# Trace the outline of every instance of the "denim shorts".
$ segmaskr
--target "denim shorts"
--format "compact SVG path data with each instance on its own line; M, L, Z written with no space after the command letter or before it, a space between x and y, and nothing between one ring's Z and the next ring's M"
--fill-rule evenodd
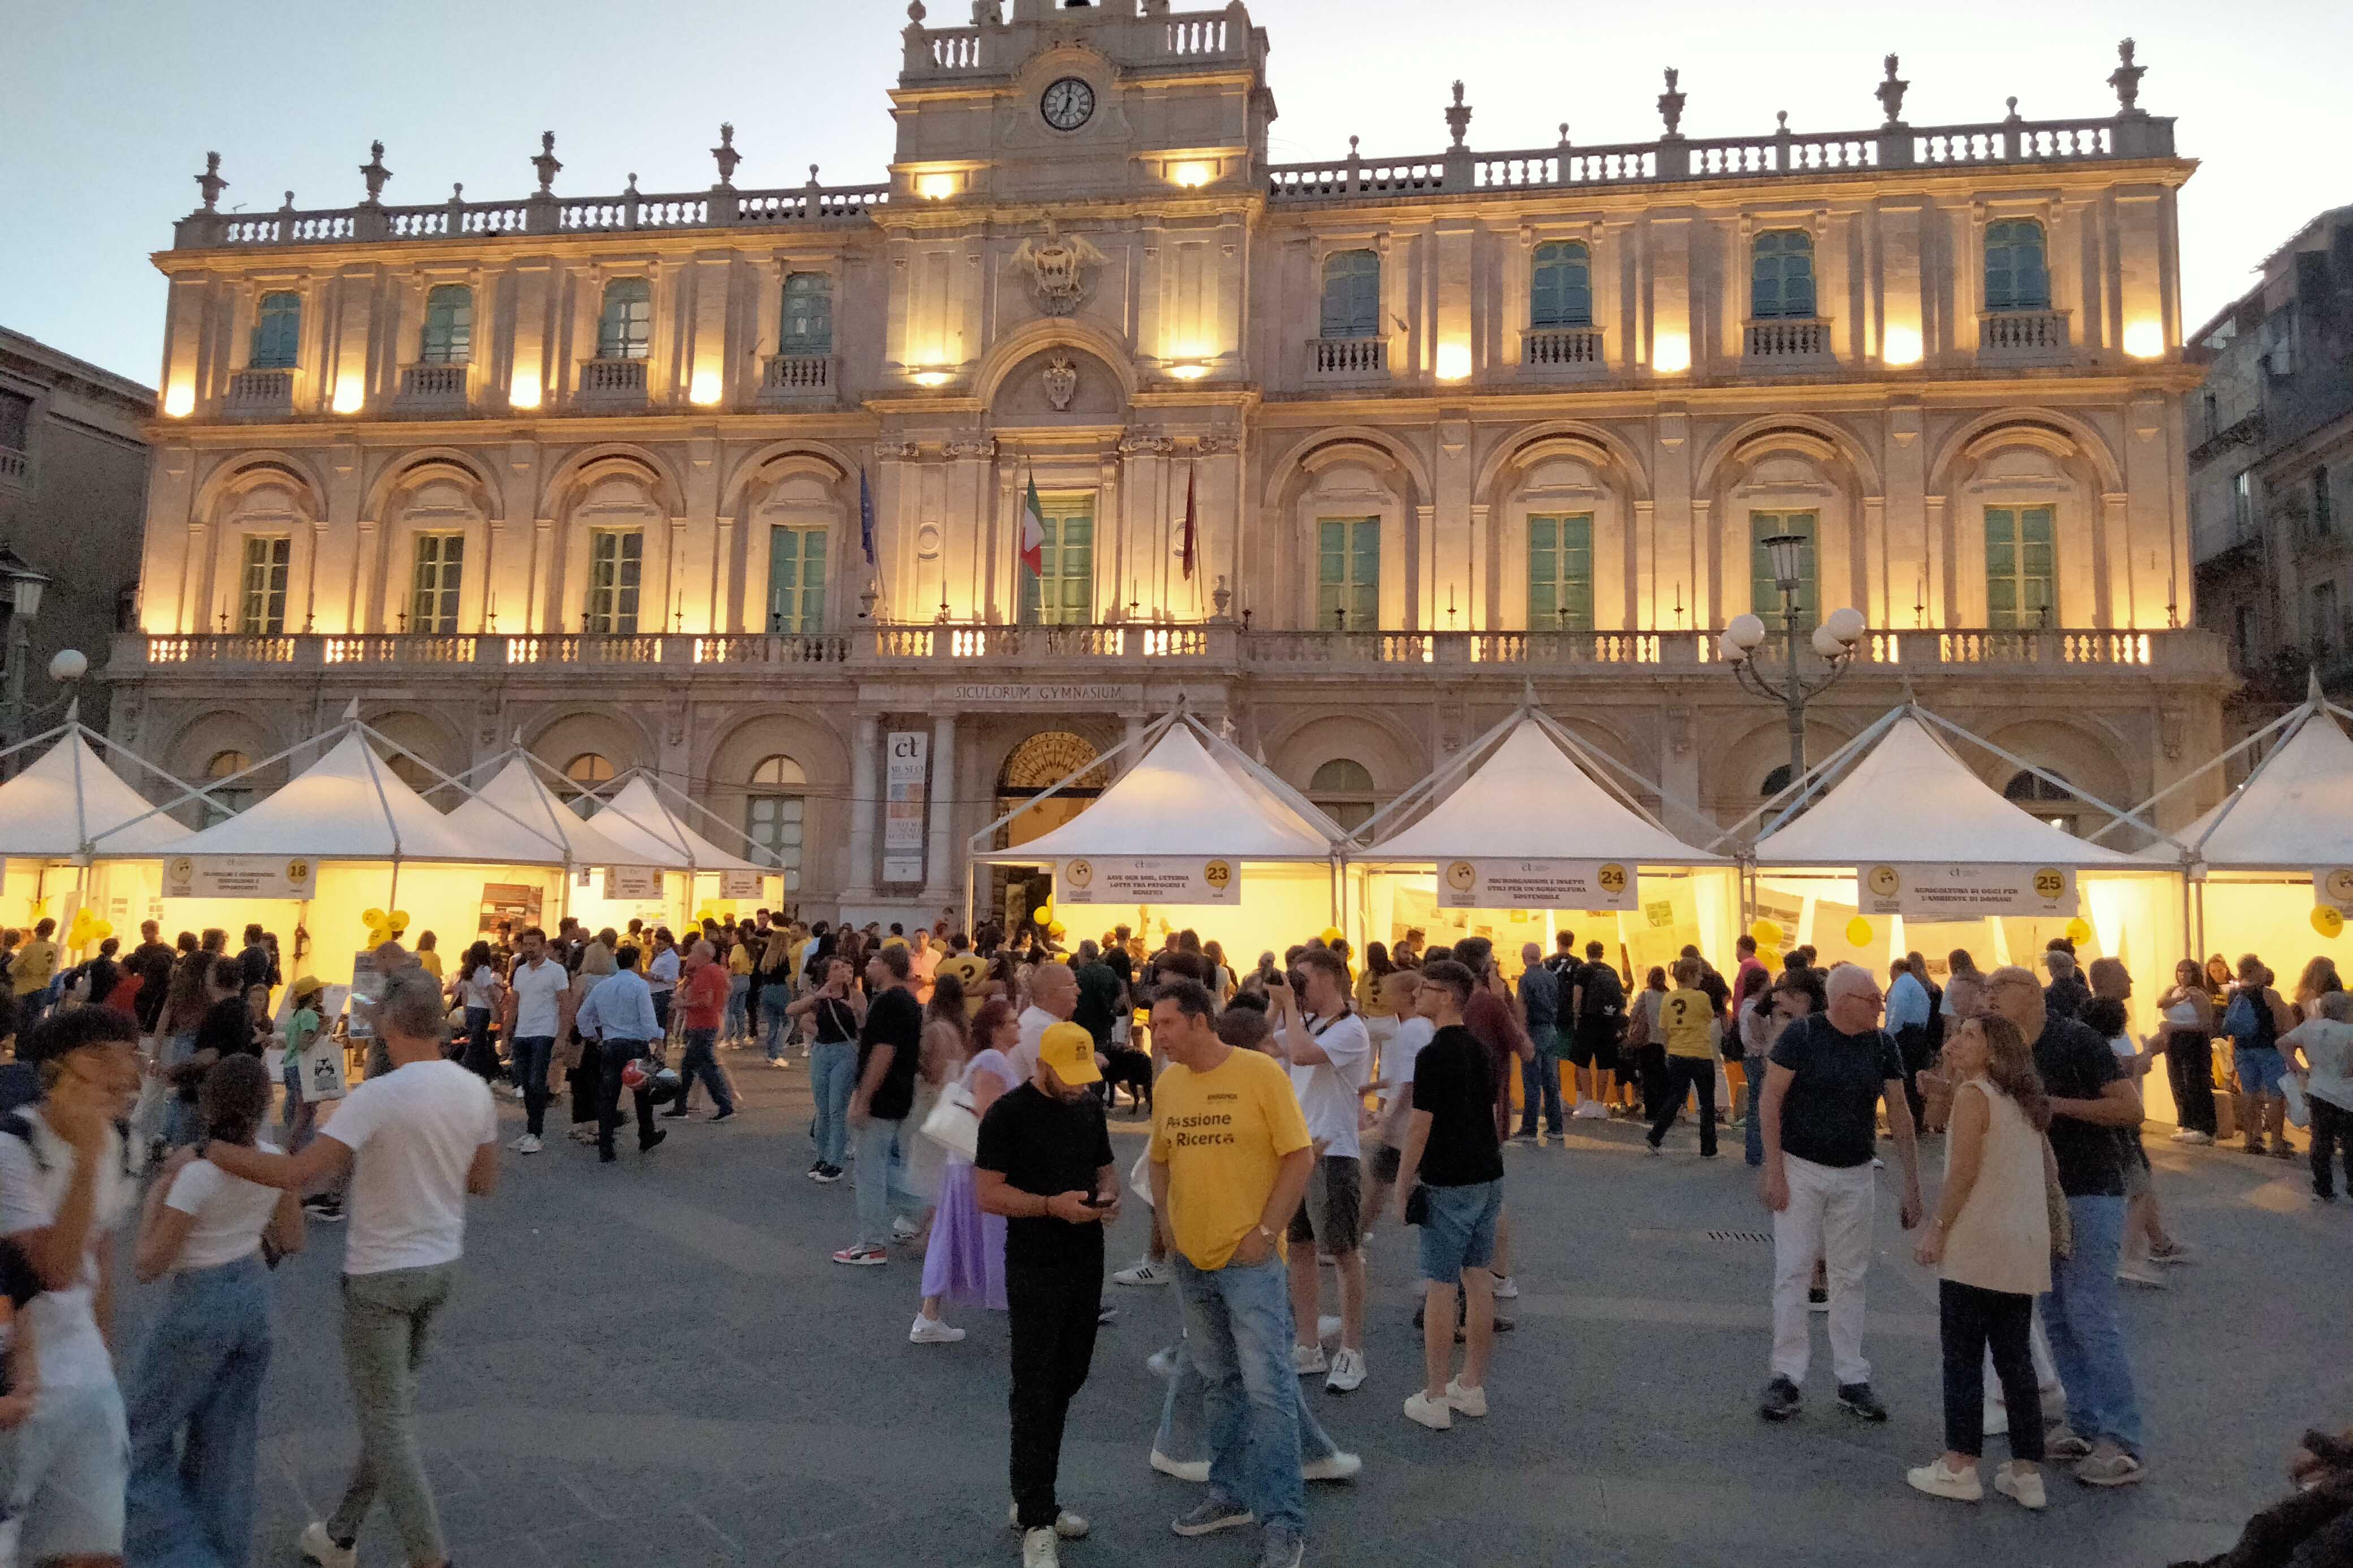
M1492 1260L1502 1208L1501 1183L1492 1182L1464 1186L1424 1186L1429 1215L1420 1228L1419 1258L1423 1278L1435 1284L1457 1284L1464 1268L1487 1267Z
M2286 1069L2285 1059L2276 1047L2249 1047L2242 1045L2234 1048L2234 1066L2242 1091L2252 1095L2280 1096Z

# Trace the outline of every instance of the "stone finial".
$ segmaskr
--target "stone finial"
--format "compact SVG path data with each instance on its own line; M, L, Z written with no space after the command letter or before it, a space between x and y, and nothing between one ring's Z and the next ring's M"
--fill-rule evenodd
M624 195L634 198L639 195L637 185L638 176L636 172L629 172L628 178L628 182Z
M371 143L371 161L360 168L367 191L365 205L372 206L380 205L383 187L392 175L392 172L383 163L384 144L380 140Z
M2118 118L2140 118L2146 113L2137 107L2139 84L2147 68L2136 63L2136 41L2128 37L2120 41L2118 47L2119 65L2106 80L2116 93L2119 103Z
M720 132L720 144L710 151L717 164L720 176L719 188L732 188L732 174L742 161L742 155L733 146L733 128L731 122L723 122Z
M1452 84L1453 102L1445 111L1445 118L1452 136L1452 146L1458 149L1465 147L1465 134L1472 114L1472 110L1465 101L1465 83L1458 79Z
M2022 118L2018 111L2019 98L2012 96L2006 99L2007 113L2004 124L2014 125L2022 123Z
M284 200L281 211L290 213L295 210L295 193L290 189L284 192Z
M1665 126L1664 140L1673 141L1682 140L1679 126L1688 96L1678 89L1679 69L1669 68L1664 70L1665 89L1656 100Z
M1558 146L1565 149L1570 145L1569 132L1569 122L1559 122L1558 129L1559 136Z
M1903 102L1909 82L1897 75L1898 56L1893 52L1884 57L1884 77L1874 91L1885 112L1884 129L1894 129L1900 126Z
M808 166L809 177L807 184L809 190L815 191L820 188L820 182L818 176L819 165L814 163Z
M911 0L906 11L911 22L919 26L924 22L928 14L923 0Z
M553 180L563 165L554 153L554 133L550 130L543 133L541 153L531 161L537 173L540 195L551 195Z
M1777 111L1777 136L1787 136L1788 132L1787 121L1788 117L1787 110Z
M217 152L209 152L206 155L206 168L203 174L194 177L200 188L203 210L209 212L216 211L216 204L221 194L230 184L217 174L222 157Z
M1004 23L1000 0L974 0L971 22L974 26L1000 26Z

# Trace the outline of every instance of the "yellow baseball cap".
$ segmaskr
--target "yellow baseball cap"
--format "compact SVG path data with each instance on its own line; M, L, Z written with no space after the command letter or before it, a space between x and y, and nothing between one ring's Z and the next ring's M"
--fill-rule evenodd
M1048 1026L1040 1038L1039 1057L1065 1085L1076 1086L1101 1081L1101 1074L1096 1063L1094 1040L1087 1029L1073 1023L1062 1022Z

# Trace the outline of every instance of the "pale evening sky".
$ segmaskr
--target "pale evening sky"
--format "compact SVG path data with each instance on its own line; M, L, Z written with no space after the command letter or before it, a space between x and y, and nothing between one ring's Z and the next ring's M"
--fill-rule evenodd
M227 208L328 207L358 202L371 139L385 142L391 204L436 203L459 180L474 200L527 194L540 131L556 131L560 194L618 193L632 170L647 193L705 188L720 121L734 122L743 188L800 184L814 162L830 184L881 181L893 142L885 90L895 76L905 9L892 0L670 0L656 8L630 0L387 0L363 7L221 0L202 6L101 0L69 6L0 0L0 191L10 231L0 249L0 323L150 384L158 372L164 289L147 255L170 244L172 220L195 206L205 151L222 152ZM2191 329L2249 285L2252 268L2317 211L2352 200L2344 63L2353 57L2353 6L2337 0L2265 0L2219 7L2201 0L1977 8L1835 3L1778 7L1692 0L1668 10L1532 0L1255 0L1252 18L1271 32L1275 162L1342 155L1353 132L1369 156L1435 153L1449 140L1440 112L1459 75L1476 110L1468 141L1482 153L1552 145L1563 119L1578 142L1622 142L1655 137L1661 68L1681 68L1688 136L1767 133L1784 108L1796 132L1868 129L1881 118L1872 92L1890 50L1913 85L1905 115L1914 126L1999 121L2011 94L2029 119L2105 116L2117 38L2138 39L2145 109L2178 118L2178 148L2202 163L2183 196L2184 314ZM965 0L932 0L934 23L962 23Z

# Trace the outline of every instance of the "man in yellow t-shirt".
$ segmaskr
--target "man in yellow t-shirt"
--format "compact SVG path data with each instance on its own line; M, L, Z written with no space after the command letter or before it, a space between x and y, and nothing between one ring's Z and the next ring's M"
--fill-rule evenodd
M1659 1014L1667 1058L1662 1089L1648 1141L1648 1153L1662 1154L1663 1139L1682 1110L1688 1089L1696 1091L1700 1110L1701 1152L1703 1158L1716 1158L1715 1055L1720 1027L1712 1000L1699 986L1704 972L1700 959L1686 956L1675 964L1673 973L1677 988L1663 998Z
M13 994L20 999L43 990L53 977L57 963L57 947L52 939L57 924L55 919L44 918L34 928L33 937L16 951L10 971ZM27 1027L36 1020L27 1016L20 1021Z
M1155 1084L1149 1173L1155 1208L1171 1238L1187 1328L1186 1352L1205 1378L1208 1426L1215 1442L1207 1500L1172 1523L1176 1534L1200 1535L1257 1521L1266 1533L1260 1562L1295 1565L1303 1550L1304 1527L1297 1377L1291 1363L1293 1331L1282 1237L1306 1191L1314 1159L1305 1121L1282 1066L1267 1056L1229 1047L1216 1035L1214 1000L1198 981L1176 978L1159 985L1151 1012L1153 1040L1170 1063Z

